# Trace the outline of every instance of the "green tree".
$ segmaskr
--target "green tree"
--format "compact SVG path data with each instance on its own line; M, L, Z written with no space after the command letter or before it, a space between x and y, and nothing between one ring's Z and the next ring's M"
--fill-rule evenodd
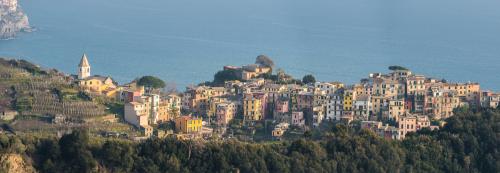
M399 70L408 70L406 67L395 65L391 66L390 65L388 69L392 71Z
M235 70L230 69L226 70L222 70L218 72L214 75L214 79L213 83L216 85L220 85L225 83L227 81L236 80L240 80L240 76L239 76L237 71Z
M129 143L125 143L114 141L107 141L102 147L102 148L99 153L99 156L106 167L108 169L112 172L129 172L132 170L134 161L134 154L133 145L127 144Z
M256 62L255 63L260 65L273 68L274 66L275 65L273 60L267 56L265 55L260 55L256 58Z
M89 136L84 132L76 131L61 138L31 139L20 136L8 136L0 133L0 153L17 152L32 158L36 169L40 172L95 172L99 162L99 170L106 172L288 172L426 172L500 172L500 150L498 150L500 127L500 110L493 109L473 110L467 110L457 109L454 116L446 119L446 125L439 130L426 129L407 135L404 140L388 140L381 137L376 133L367 129L354 129L350 126L335 124L321 136L321 130L315 130L321 137L269 143L249 143L233 140L212 142L182 141L173 137L164 139L150 139L140 142L106 141L102 144L89 144ZM311 132L305 132L304 137L312 136Z
M56 140L46 139L45 140L41 140L38 146L37 145L36 155L38 156L39 164L35 165L40 172L48 173L55 172L62 172L58 169L63 166L63 164L59 162L62 161L60 148ZM59 163L60 164L55 164L55 163Z
M182 166L180 162L175 155L173 155L169 157L166 163L167 171L168 172L180 172L181 170L181 166Z
M309 74L310 75L305 75L302 80L302 81L304 84L315 83L316 81L315 77L313 75Z
M166 85L164 81L156 77L152 76L144 76L140 78L137 83L139 86L143 86L152 88L157 89L164 88Z
M65 169L70 172L74 172L78 173L79 172L84 173L91 172L96 169L97 163L89 149L89 134L84 131L78 130L70 134L64 136L59 140L59 145L61 150L61 154L64 164Z

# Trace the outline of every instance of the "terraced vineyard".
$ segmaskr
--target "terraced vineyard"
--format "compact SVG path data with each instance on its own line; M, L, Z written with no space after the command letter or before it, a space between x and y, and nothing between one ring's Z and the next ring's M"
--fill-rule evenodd
M63 95L67 93L58 92L62 89L67 88L71 88L71 85L57 82L59 81L42 81L33 80L21 83L14 86L16 94L18 107L20 107L21 113L25 115L61 115L68 116L71 118L89 118L104 115L105 113L105 108L101 105L99 105L91 101L87 101L64 99Z
M94 134L99 134L103 132L117 132L126 133L130 135L137 133L136 129L126 123L118 122L108 122L101 120L103 116L117 113L108 109L105 105L109 105L110 100L99 96L89 94L82 91L74 83L71 77L53 70L42 70L37 66L25 61L19 60L8 60L0 58L0 107L6 108L18 111L19 115L11 122L6 122L18 132L34 134L41 136L59 134L68 132L72 129L79 128L87 129ZM55 116L63 117L64 121L57 123L53 123L51 119Z

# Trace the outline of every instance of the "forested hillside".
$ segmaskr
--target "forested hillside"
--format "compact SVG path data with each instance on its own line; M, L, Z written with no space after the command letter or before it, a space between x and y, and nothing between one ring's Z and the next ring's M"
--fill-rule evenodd
M313 141L306 138L292 142L262 143L244 143L235 141L223 142L200 143L189 141L181 141L174 139L152 139L139 143L115 140L101 140L90 139L85 131L78 131L64 136L60 139L37 139L27 136L23 137L0 135L0 145L2 153L16 153L24 155L32 160L33 166L41 172L200 172L355 172L500 172L499 138L500 132L500 110L484 110L477 112L472 112L468 110L461 110L453 117L447 120L447 125L439 131L424 130L410 136L403 141L386 140L381 138L369 131L352 131L340 125L335 127L329 132L325 132L322 140Z

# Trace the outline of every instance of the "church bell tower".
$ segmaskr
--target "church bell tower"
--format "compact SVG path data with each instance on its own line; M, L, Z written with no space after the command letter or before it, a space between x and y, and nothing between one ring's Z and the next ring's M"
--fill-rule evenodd
M78 79L84 79L88 77L90 77L90 68L91 68L87 58L86 54L83 54L83 55L79 64Z

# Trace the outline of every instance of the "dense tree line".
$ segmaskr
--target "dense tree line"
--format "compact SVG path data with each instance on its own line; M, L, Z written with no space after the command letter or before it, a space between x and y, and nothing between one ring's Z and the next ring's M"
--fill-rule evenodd
M219 86L224 84L227 81L237 80L241 80L241 76L237 70L229 69L225 69L227 70L222 70L217 72L214 76L214 79L211 85Z
M244 143L236 141L214 142L203 143L192 141L180 141L173 138L161 139L152 139L138 143L127 141L104 140L103 142L93 142L85 132L79 131L64 136L58 140L54 139L37 139L0 136L0 151L23 152L32 158L34 166L41 172L187 172L346 172L500 172L499 136L500 132L500 110L488 110L478 111L462 110L456 111L456 116L449 118L445 127L438 131L431 131L427 129L411 134L404 141L386 140L367 130L356 130L340 125L333 126L330 130L323 133L321 140L315 140L305 139L272 143Z
M400 70L410 70L407 68L402 66L394 65L393 66L389 66L388 69L393 71Z

